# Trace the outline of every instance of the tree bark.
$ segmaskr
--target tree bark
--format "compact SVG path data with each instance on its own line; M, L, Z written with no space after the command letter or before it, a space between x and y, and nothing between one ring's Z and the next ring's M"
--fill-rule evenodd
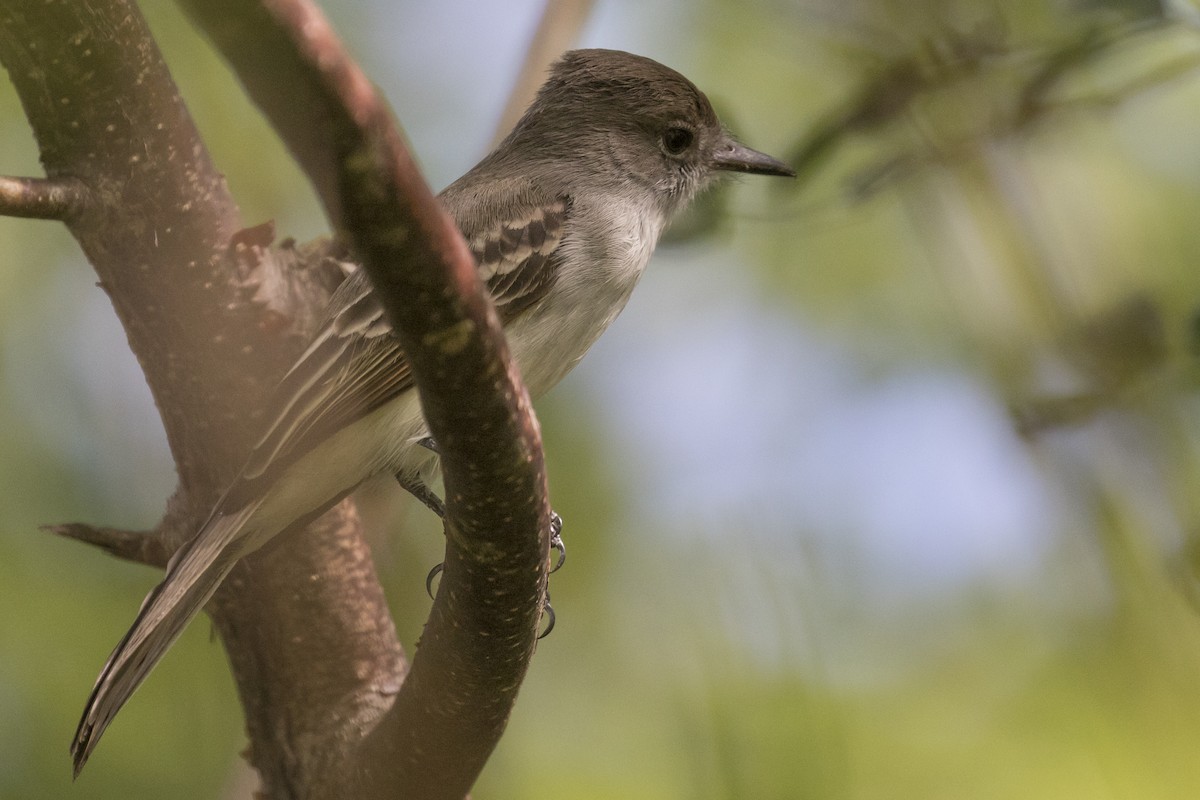
M314 8L302 2L184 2L223 52L309 174L332 222L362 260L412 360L429 425L441 448L448 497L446 569L412 670L405 662L353 503L346 500L304 529L290 531L236 568L207 607L229 656L247 722L250 755L266 797L460 797L468 791L500 736L533 651L546 578L549 509L537 425L465 246L419 175L385 107ZM47 178L0 179L0 213L62 219L79 242L113 303L159 408L180 480L159 528L142 536L78 524L53 529L133 559L158 564L194 531L237 468L260 424L259 403L304 342L338 271L319 251L270 250L267 229L241 231L237 208L213 166L138 10L129 0L0 0L0 60L9 72L38 141Z

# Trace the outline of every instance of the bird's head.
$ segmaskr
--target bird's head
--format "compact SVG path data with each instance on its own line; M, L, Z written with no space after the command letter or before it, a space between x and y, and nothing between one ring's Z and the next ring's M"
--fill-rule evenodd
M787 164L741 144L722 126L705 94L683 75L650 59L620 51L597 49L569 51L553 65L550 76L510 137L525 154L592 175L605 182L651 187L669 215L715 178L725 172L788 176L795 175ZM533 146L541 151L535 155L527 151Z

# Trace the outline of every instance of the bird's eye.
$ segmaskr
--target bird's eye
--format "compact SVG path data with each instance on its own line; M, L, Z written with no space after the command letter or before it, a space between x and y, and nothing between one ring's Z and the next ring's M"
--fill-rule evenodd
M671 155L678 155L685 151L694 141L694 134L690 129L678 126L674 126L667 129L662 136L662 142L664 150Z

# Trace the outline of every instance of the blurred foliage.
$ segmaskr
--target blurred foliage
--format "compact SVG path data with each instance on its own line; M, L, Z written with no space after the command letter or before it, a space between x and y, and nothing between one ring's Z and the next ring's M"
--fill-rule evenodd
M565 517L570 560L552 582L559 626L540 648L510 727L473 796L583 798L1191 798L1199 795L1200 538L1196 357L1200 350L1200 157L1200 11L1194 3L941 0L720 0L660 7L602 2L585 44L640 50L677 66L708 91L738 136L760 150L790 154L803 179L788 185L754 180L720 196L700 227L717 233L667 248L623 319L564 388L540 404L555 506ZM0 710L0 798L245 796L239 716L222 654L196 623L118 720L77 786L69 788L68 741L91 680L156 575L37 533L37 523L77 520L134 527L152 525L170 488L169 458L132 356L68 235L50 223L0 221ZM335 21L394 100L414 142L436 142L422 158L466 168L491 130L466 99L503 94L525 42L495 33L516 13L478 4L330 6ZM187 101L251 224L275 217L281 233L305 238L323 231L302 179L221 65L168 3L148 3L146 8ZM1020 478L988 450L955 449L957 406L935 407L928 442L903 450L918 422L893 386L937 387L944 376L981 389L1002 437L1046 497L1035 536L1017 530L975 571L943 552L960 531L944 521L964 487L948 477L984 475L991 488ZM387 488L364 497L402 639L412 647L427 609L421 580L441 548L435 521ZM833 492L777 450L802 438L831 473L854 456L853 435L873 436L884 461L844 466L855 479L834 521L808 514ZM9 86L0 84L0 173L37 173L36 154ZM738 372L719 347L693 355L660 348L674 336L695 349L736 327L775 362ZM699 448L669 460L655 430L676 417ZM696 306L685 287L698 277L721 282L726 306ZM662 465L707 462L719 480L702 491ZM887 504L916 474L947 476L917 501ZM863 418L837 428L828 409L875 409L886 424ZM457 122L458 139L413 110L430 108ZM884 546L865 529L926 532ZM943 451L986 461L918 467ZM691 377L701 390L672 394L661 385ZM800 363L782 356L802 347L824 354ZM539 3L521 8L530 31ZM716 437L712 419L737 429Z

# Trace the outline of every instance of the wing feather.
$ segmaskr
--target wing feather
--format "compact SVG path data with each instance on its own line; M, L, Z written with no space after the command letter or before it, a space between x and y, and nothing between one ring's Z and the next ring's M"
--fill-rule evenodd
M362 270L350 275L330 300L328 319L304 353L282 379L274 395L267 429L254 447L240 475L220 503L221 514L243 507L263 491L290 465L324 439L402 394L413 386L411 368ZM503 322L507 323L543 298L556 280L571 204L566 196L539 203L527 203L506 219L469 236L468 243Z

